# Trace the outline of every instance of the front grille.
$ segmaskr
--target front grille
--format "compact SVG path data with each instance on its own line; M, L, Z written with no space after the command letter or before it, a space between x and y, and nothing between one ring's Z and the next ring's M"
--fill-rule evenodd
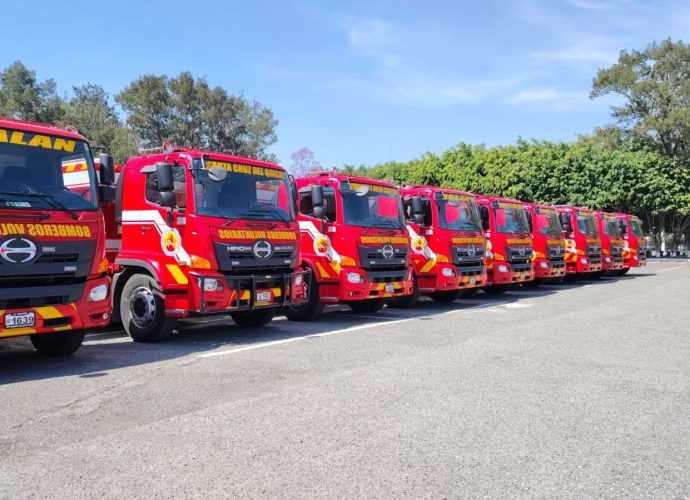
M587 250L586 250L588 258L589 257L600 257L601 253L601 245L587 245Z
M247 252L228 251L227 254L228 258L235 260L255 260L254 254L251 251ZM281 259L291 259L293 252L291 251L276 251L272 253L272 258Z
M406 264L409 248L404 246L383 245L374 247L368 246L359 246L359 253L360 259L363 268L390 269L399 269ZM392 247L393 251L392 255L383 253L386 246Z
M368 281L371 283L388 283L395 282L404 281L406 276L407 270L405 269L399 269L401 270L381 271L368 271L367 274Z
M507 247L507 261L512 263L514 262L518 263L531 262L532 254L532 245L522 245L517 247Z
M77 277L73 274L42 274L22 275L0 276L0 288L24 288L50 286L70 285L84 283L87 279L84 277Z
M511 267L513 272L521 272L530 271L532 267L531 259L527 261L513 262L511 263Z
M457 266L459 274L462 276L471 276L479 274L483 271L483 262L485 249L483 245L473 245L473 249L468 245L461 246L451 246L451 256L453 263Z
M565 258L565 252L566 254L565 247L562 245L547 246L547 255L549 259L557 260L561 260Z
M622 246L616 245L612 245L610 249L611 256L615 258L616 257L621 257L623 252L623 250Z
M40 264L63 263L71 263L78 262L79 258L79 253L65 253L63 254L43 254L36 262Z
M549 263L551 268L556 268L556 269L565 267L565 262L564 258L560 258L562 259L549 259Z

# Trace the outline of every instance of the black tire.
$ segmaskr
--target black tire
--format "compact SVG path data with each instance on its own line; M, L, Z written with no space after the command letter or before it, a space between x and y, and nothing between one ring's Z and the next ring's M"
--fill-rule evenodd
M630 267L626 267L617 271L617 275L620 276L626 275L628 273L630 269Z
M413 292L412 294L400 297L395 297L388 300L388 307L399 309L407 309L413 307L418 303L420 295L416 276L413 276Z
M385 305L385 300L381 298L377 298L373 299L369 299L357 301L351 301L347 303L354 311L362 313L373 313L378 311Z
M83 342L85 333L83 330L70 331L30 335L30 339L35 349L40 355L53 357L70 355L77 351Z
M248 311L244 311L234 312L230 314L233 320L241 327L249 327L251 328L264 326L272 321L275 314L275 308L263 308L261 309L256 309L250 312Z
M577 273L573 273L569 274L566 274L563 279L565 283L573 283L581 279L581 274Z
M480 289L479 287L472 287L474 288L461 289L459 294L459 298L464 299L468 299L472 298L476 296Z
M432 300L438 303L449 303L454 301L459 298L460 294L460 290L455 290L443 291L439 291L429 294Z
M133 340L137 342L147 343L160 342L171 337L177 321L175 318L166 317L164 299L163 294L159 288L157 282L150 276L143 274L134 274L128 279L123 288L120 298L120 314L124 329Z
M506 292L510 289L511 285L509 284L504 284L502 285L494 285L483 287L482 288L485 294L492 295L500 295Z
M319 286L313 271L309 275L310 277L307 286L307 301L298 305L289 305L284 308L282 312L289 320L306 322L311 321L319 317L324 310L325 304L320 301Z

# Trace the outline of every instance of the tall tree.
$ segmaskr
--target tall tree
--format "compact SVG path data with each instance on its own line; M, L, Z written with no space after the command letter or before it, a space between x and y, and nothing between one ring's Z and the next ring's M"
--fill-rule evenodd
M37 79L35 72L30 70L18 60L0 73L0 115L21 119L50 123L58 123L64 115L64 102L56 93L56 84L51 78L40 83Z
M617 127L631 139L652 147L667 156L674 157L690 158L690 45L668 39L659 43L653 42L643 51L634 50L621 52L617 63L608 68L600 69L594 79L590 97L594 98L605 95L614 94L623 98L623 105L612 107L612 113L617 122Z
M241 94L232 96L222 87L210 87L204 78L195 79L189 72L184 72L176 77L146 75L134 81L115 98L128 114L127 122L142 138L147 145L155 146L169 140L183 146L208 149L263 159L275 159L265 150L277 141L275 130L278 123L271 110L256 101L250 102Z
M73 87L73 97L67 102L64 122L76 126L83 135L88 138L93 146L105 146L113 155L116 162L122 162L137 152L139 140L133 133L125 128L114 107L110 104L108 95L101 86L93 84Z

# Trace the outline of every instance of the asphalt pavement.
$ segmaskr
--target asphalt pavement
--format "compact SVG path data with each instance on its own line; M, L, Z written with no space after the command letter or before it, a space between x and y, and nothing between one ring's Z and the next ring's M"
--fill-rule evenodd
M281 317L264 329L241 329L226 318L210 318L182 324L172 340L156 345L134 344L117 329L89 336L77 355L63 359L39 358L26 338L0 341L0 498L174 497L393 498L539 497L544 498L635 497L690 498L690 262L662 260L620 278L510 291L501 297L484 296L442 305L426 300L413 310L385 309L378 314L358 314L345 307L330 308L317 323L292 323Z

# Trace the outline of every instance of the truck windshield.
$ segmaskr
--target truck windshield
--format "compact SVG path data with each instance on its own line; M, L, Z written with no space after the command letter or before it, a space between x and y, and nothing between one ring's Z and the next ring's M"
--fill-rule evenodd
M605 217L604 220L605 224L604 225L604 234L612 237L616 238L620 237L620 233L618 224L616 219L612 217Z
M439 224L440 228L461 231L481 231L481 224L476 203L471 197L453 194L454 193L443 193L444 197L436 200Z
M342 200L344 223L352 226L404 229L403 211L401 198L397 189L392 187L343 181L340 186L340 191Z
M599 235L599 234L595 218L592 213L588 213L578 212L577 219L578 231L582 234L595 237Z
M638 219L634 219L630 218L630 223L633 235L639 237L644 235L643 231L642 226L639 220Z
M536 213L536 226L538 234L541 234L553 236L561 236L562 230L556 210L549 210L541 209L540 213Z
M206 168L202 168L201 160L195 158L192 170L196 210L197 214L230 219L251 219L289 222L294 220L291 188L286 173L279 169L213 160L206 160ZM209 169L213 167L221 167L227 173L223 177L209 176Z
M519 205L510 203L500 203L494 207L494 212L496 231L503 233L517 234L520 233L529 233L529 228L527 218L523 207Z
M97 206L95 171L91 152L87 142L69 138L0 128L0 208L23 209L50 211L96 210Z

